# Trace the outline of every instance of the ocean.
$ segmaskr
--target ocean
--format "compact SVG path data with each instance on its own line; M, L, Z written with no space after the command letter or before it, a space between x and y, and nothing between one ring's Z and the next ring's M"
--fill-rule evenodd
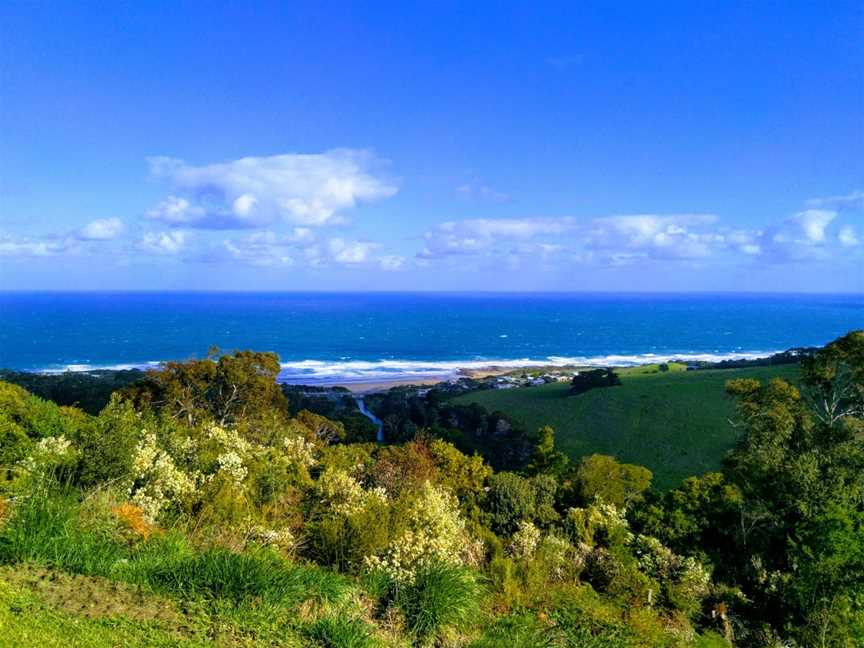
M674 358L711 360L763 356L792 347L821 345L853 329L864 328L864 295L604 294L282 293L1 293L0 298L0 367L34 371L55 371L158 366L160 361L201 357L212 344L224 350L249 349L278 352L282 363L281 381L310 384L364 382L453 376L459 368L556 364L628 365Z

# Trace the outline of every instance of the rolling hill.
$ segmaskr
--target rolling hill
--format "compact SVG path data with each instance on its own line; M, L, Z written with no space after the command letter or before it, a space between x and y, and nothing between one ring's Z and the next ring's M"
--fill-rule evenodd
M623 385L593 390L577 396L568 395L569 385L561 383L516 389L472 392L455 398L454 403L477 403L491 411L501 411L531 431L549 424L556 430L556 445L574 459L594 453L615 455L620 461L644 465L654 472L654 485L662 489L673 488L684 478L719 468L724 455L735 443L738 434L731 421L735 412L734 402L725 394L724 385L727 380L738 378L754 378L765 380L777 377L797 383L799 372L797 364L740 369L652 372L643 368L620 371Z

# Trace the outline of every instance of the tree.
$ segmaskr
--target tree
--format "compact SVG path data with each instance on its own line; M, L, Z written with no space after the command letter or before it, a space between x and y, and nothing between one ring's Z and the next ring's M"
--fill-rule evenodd
M572 395L577 395L595 388L617 386L622 384L620 379L616 373L611 369L606 369L602 368L578 372L572 379L570 393Z
M724 474L740 491L738 529L721 561L742 587L752 602L748 612L752 618L770 622L778 630L789 626L810 645L818 645L837 629L829 621L841 612L852 621L864 615L864 593L848 584L864 582L859 547L852 538L860 538L862 507L864 500L864 446L860 432L863 423L852 415L833 420L824 418L795 387L779 379L763 384L753 379L728 382L727 390L738 398L739 424L744 432L737 446L725 461ZM836 390L834 383L839 377L832 363L836 352L830 344L824 355L820 353L804 370L805 386ZM861 387L862 367L854 364L848 367L856 390ZM863 359L854 353L845 354L855 364Z
M623 508L642 498L643 494L650 486L653 475L647 468L637 465L620 463L612 456L596 454L582 459L576 471L575 482L582 501L587 504L599 497L604 501Z
M255 433L265 433L267 426L275 421L284 422L288 417L288 402L276 381L280 368L277 354L240 351L230 355L220 355L217 349L212 349L206 358L181 362L167 362L159 369L148 372L145 380L123 391L140 408L152 405L192 428L207 419L223 426L242 426Z
M864 528L864 512L856 508L830 503L824 512L796 529L796 536L790 540L790 559L795 568L795 577L790 584L790 597L804 613L805 635L813 646L843 645L849 640L864 641Z
M519 522L532 520L535 514L536 500L536 489L529 480L514 473L508 472L502 472L492 476L489 480L489 491L486 498L485 508L490 515L493 529L498 533L508 535L514 533L518 527Z
M537 474L544 473L552 475L560 475L565 471L569 463L569 459L566 454L555 449L555 433L553 428L549 426L544 426L537 431L537 442L534 448L533 454L531 462L528 466L528 470Z
M734 541L739 525L742 495L735 485L728 482L722 473L712 472L699 477L686 478L681 486L665 493L656 500L634 508L632 516L637 527L644 533L657 537L678 553L711 559L723 573L723 554Z

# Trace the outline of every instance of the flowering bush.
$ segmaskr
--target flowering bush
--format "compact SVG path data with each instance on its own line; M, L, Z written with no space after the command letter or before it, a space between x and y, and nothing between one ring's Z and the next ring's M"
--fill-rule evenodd
M710 589L710 574L704 566L692 557L683 557L676 554L654 537L641 535L635 538L632 548L636 556L640 570L660 583L668 603L683 609L689 608L694 612L698 610L698 602L708 594Z
M73 465L77 457L77 452L70 441L64 435L50 437L45 437L34 444L29 454L21 464L26 474L33 480L38 482L52 475L57 476L59 472L70 469Z
M572 546L566 539L556 535L546 535L539 545L537 553L542 557L546 564L550 578L555 581L560 581L577 576L584 566L585 556L579 549Z
M536 551L540 542L541 536L540 530L530 521L523 521L519 523L518 530L513 534L509 549L510 554L518 558L530 558Z
M367 556L365 562L368 569L384 571L395 582L411 582L418 567L436 562L442 564L458 565L466 563L473 544L467 536L464 521L459 514L458 503L451 493L425 482L417 495L409 498L404 514L404 530L378 555Z
M367 490L363 488L359 481L344 471L336 469L331 469L323 472L316 485L316 489L321 499L320 503L322 507L327 508L337 515L350 515L361 511L374 503L387 503L387 494L385 490L379 487Z
M155 433L145 433L135 450L132 467L134 479L129 489L129 495L132 502L141 509L146 520L153 524L162 512L172 504L181 504L193 493L200 482L200 476L196 479L178 468L169 454L160 447Z
M580 542L592 547L597 543L607 546L629 544L633 538L623 510L612 504L608 504L599 499L585 508L570 508L565 519L565 525L575 542Z
M247 542L254 543L263 546L269 546L277 549L284 554L290 555L297 549L297 540L291 530L287 528L274 529L265 527L261 525L253 525L247 530L246 537Z
M317 461L315 457L315 445L300 436L286 436L283 441L284 451L287 460L292 464L303 468L308 469L316 465Z

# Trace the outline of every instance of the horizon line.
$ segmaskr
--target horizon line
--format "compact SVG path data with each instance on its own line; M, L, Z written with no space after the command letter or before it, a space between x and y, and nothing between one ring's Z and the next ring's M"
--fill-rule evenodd
M864 297L864 291L853 292L787 291L738 290L552 290L427 290L420 289L384 290L318 289L314 290L298 289L281 289L265 290L243 289L146 289L111 289L87 288L83 289L47 288L38 288L34 289L0 288L0 295L33 294L241 294L249 295L302 294L360 295L365 294L396 295L400 294L423 295L608 295L741 295L768 296L839 296Z

